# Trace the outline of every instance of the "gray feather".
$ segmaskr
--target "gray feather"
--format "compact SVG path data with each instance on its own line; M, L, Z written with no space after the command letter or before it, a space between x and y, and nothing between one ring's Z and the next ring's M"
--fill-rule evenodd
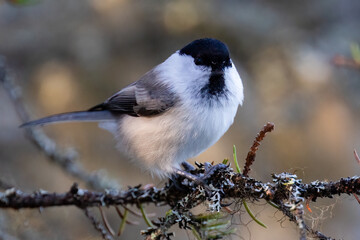
M156 115L166 111L174 105L177 99L175 94L173 90L166 84L162 81L160 81L158 76L155 71L151 71L143 77L137 82L136 86L135 97L136 95L137 106L134 106L134 110L138 115L143 116L147 116Z
M141 116L155 116L166 111L174 105L177 99L177 98L172 88L160 80L155 68L147 73L137 81L131 84L112 96L102 104L103 109L109 110L113 112L119 112L138 117Z
M116 115L115 115L109 111L81 111L79 112L72 112L59 114L50 116L36 120L25 123L20 126L21 127L29 127L38 125L42 125L61 122L87 121L95 121L112 120L116 119Z

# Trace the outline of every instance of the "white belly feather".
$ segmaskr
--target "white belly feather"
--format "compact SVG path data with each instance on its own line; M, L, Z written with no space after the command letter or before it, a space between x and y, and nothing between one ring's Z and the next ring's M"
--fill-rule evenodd
M225 110L216 108L206 109L196 115L184 115L184 112L192 112L183 110L185 109L174 108L163 114L157 117L135 117L125 116L119 121L122 121L121 127L118 131L117 138L120 150L126 152L134 161L138 163L144 168L157 175L171 172L175 166L178 168L180 163L187 160L192 157L196 156L216 142L228 129L232 123L238 106L230 106Z

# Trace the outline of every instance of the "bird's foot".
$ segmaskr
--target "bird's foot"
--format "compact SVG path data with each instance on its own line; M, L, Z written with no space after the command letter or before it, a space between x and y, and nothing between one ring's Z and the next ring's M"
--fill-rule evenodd
M189 172L196 170L196 168L194 166L187 162L182 162L181 165L184 169L184 171Z
M203 163L196 163L197 168L186 162L184 162L181 164L184 170L174 168L174 174L171 178L174 184L174 186L180 190L184 190L194 186L202 186L205 190L208 196L211 196L213 191L216 191L216 189L209 181L217 171L228 168L228 166L224 164L219 164L213 165L207 162ZM181 179L181 181L178 180Z
M221 164L212 165L211 163L205 162L203 165L204 169L204 173L202 177L203 181L205 181L213 176L217 171L228 168L228 165L220 163Z

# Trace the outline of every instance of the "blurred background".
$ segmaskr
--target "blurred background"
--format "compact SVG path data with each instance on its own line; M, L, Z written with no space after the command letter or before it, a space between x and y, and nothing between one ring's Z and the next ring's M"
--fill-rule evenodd
M239 110L234 124L219 142L193 160L221 162L225 158L232 159L232 145L237 145L239 159L243 162L256 134L267 121L275 122L275 131L267 136L259 150L250 175L262 181L271 181L271 173L289 172L295 173L306 182L317 180L333 180L359 174L360 168L353 155L354 148L360 150L360 70L335 66L331 60L340 54L351 59L350 45L360 43L360 1L343 0L301 1L214 1L187 0L167 1L91 0L64 0L60 1L40 0L32 2L2 0L0 4L0 52L17 75L17 83L21 86L24 100L33 118L66 111L83 110L103 101L112 94L140 77L147 71L167 58L172 53L196 38L211 37L219 39L227 44L244 83L245 93L244 105ZM83 182L69 176L53 164L24 137L23 130L18 128L21 123L5 91L0 87L0 178L13 186L28 191L42 189L59 192L67 191L73 182L77 181L84 188ZM64 149L74 148L79 152L81 164L90 172L100 170L124 187L150 183L161 186L162 182L137 168L127 161L125 156L117 151L111 134L100 129L93 123L70 123L48 126L43 129ZM82 212L74 207L63 207L42 210L0 210L0 236L17 239L99 239L99 233L95 231ZM314 213L306 212L307 224L333 238L360 239L360 208L353 196L342 196L336 199L324 200L309 204ZM238 230L233 239L298 239L298 233L295 225L286 220L270 206L260 202L250 206L261 221L268 225L268 230L251 221L246 213L233 218L234 225ZM142 239L139 233L146 225L127 227L121 239ZM111 224L116 227L120 221L112 208L108 213ZM191 233L175 230L177 239L194 239ZM167 210L148 207L148 211L162 214Z

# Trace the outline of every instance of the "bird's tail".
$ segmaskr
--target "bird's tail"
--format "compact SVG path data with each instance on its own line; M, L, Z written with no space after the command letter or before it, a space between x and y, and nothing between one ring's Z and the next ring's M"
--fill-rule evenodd
M42 125L61 122L87 121L97 121L110 120L114 120L116 119L116 115L115 115L109 111L105 110L101 111L83 111L64 113L50 116L36 120L25 123L20 126L21 127L29 127L38 125Z

